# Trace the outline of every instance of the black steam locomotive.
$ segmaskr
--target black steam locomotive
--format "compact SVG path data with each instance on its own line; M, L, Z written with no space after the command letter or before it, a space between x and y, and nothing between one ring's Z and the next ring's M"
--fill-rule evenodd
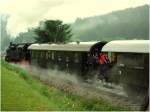
M148 40L115 40L117 41L103 42L73 42L65 44L37 44L39 43L33 44L10 44L9 48L7 50L6 58L5 58L7 62L16 61L18 62L24 59L28 61L29 61L30 64L38 66L45 68L53 68L51 69L57 68L58 70L62 70L71 73L75 73L82 77L85 79L97 77L99 77L99 72L100 66L97 62L98 57L100 53L104 53L108 56L110 63L109 62L109 67L107 70L106 75L109 80L107 81L122 84L127 93L130 95L131 91L139 95L150 96L148 95L149 87L149 49L150 41Z
M10 43L10 44L7 50L6 49L6 53L5 60L8 62L22 62L20 61L24 60L28 61L30 58L30 54L28 49L28 46L32 44L33 43L24 43L16 44Z

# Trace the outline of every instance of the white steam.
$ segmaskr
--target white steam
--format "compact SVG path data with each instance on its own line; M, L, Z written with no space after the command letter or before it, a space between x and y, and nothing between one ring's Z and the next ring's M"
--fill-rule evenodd
M3 14L4 13L10 14L10 16L8 19L7 28L8 34L9 32L12 36L16 36L19 32L26 32L28 27L34 27L38 25L39 21L40 21L47 18L45 18L46 13L52 9L52 8L62 4L63 2L59 0L55 1L57 0L13 0L6 4L7 7L2 6L2 9L4 10Z
M118 95L118 92L122 92L120 90L115 93L108 91L105 90L107 89L99 85L96 84L97 80L94 82L90 84L86 83L82 80L78 80L82 77L79 78L77 75L78 74L71 74L61 71L60 71L56 69L43 69L39 67L37 67L30 65L19 65L19 67L21 67L28 72L29 72L30 76L31 74L33 78L37 78L38 79L42 82L51 87L54 87L58 89L67 92L65 93L70 93L74 95L83 96L87 98L92 99L106 100L112 103L116 102L114 103L117 105L119 105L123 107L126 105L129 108L134 110L138 110L139 106L139 102L136 101L136 102L129 99L123 95ZM111 89L111 91L116 91L113 89ZM98 86L98 85L101 88L97 88ZM137 106L138 104L138 108Z

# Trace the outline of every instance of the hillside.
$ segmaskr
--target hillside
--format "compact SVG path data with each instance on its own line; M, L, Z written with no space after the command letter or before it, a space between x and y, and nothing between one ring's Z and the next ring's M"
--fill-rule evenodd
M149 39L149 5L145 5L143 6L142 6L134 8L130 8L118 11L113 12L103 15L85 18L81 19L81 18L76 19L75 23L72 24L72 29L74 36L73 38L76 40L86 41L95 40L107 40L124 39Z
M61 91L53 87L48 86L44 85L40 82L34 79L25 71L24 70L13 65L11 65L3 61L2 60L1 71L1 99L1 109L7 111L11 110L16 111L21 111L21 110L25 111L29 111L34 110L38 111L43 110L41 111L47 110L45 111L52 110L125 110L125 108L117 106L101 99L102 100L93 99L89 99L85 97L72 95L72 94Z

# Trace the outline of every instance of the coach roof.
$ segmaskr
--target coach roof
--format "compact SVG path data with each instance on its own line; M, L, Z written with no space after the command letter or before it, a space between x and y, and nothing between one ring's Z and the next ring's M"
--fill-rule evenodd
M103 52L126 52L141 53L149 53L150 41L150 40L118 40L114 41L111 41L104 45L102 49Z
M29 50L48 50L63 51L90 51L90 49L94 44L99 43L97 41L95 42L82 42L76 43L78 42L73 42L65 44L33 44L28 47Z

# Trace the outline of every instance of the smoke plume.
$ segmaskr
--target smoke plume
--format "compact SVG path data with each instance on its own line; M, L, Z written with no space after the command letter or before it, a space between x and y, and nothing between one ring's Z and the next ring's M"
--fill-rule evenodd
M10 15L9 19L8 17L7 29L8 33L12 35L12 36L16 36L19 32L26 32L28 27L34 27L38 25L39 21L46 19L45 16L48 12L49 11L51 11L51 9L62 4L63 4L63 2L59 0L29 0L12 0L14 1L10 1L5 7L5 5L1 6L1 7L4 12L1 13L11 14Z

